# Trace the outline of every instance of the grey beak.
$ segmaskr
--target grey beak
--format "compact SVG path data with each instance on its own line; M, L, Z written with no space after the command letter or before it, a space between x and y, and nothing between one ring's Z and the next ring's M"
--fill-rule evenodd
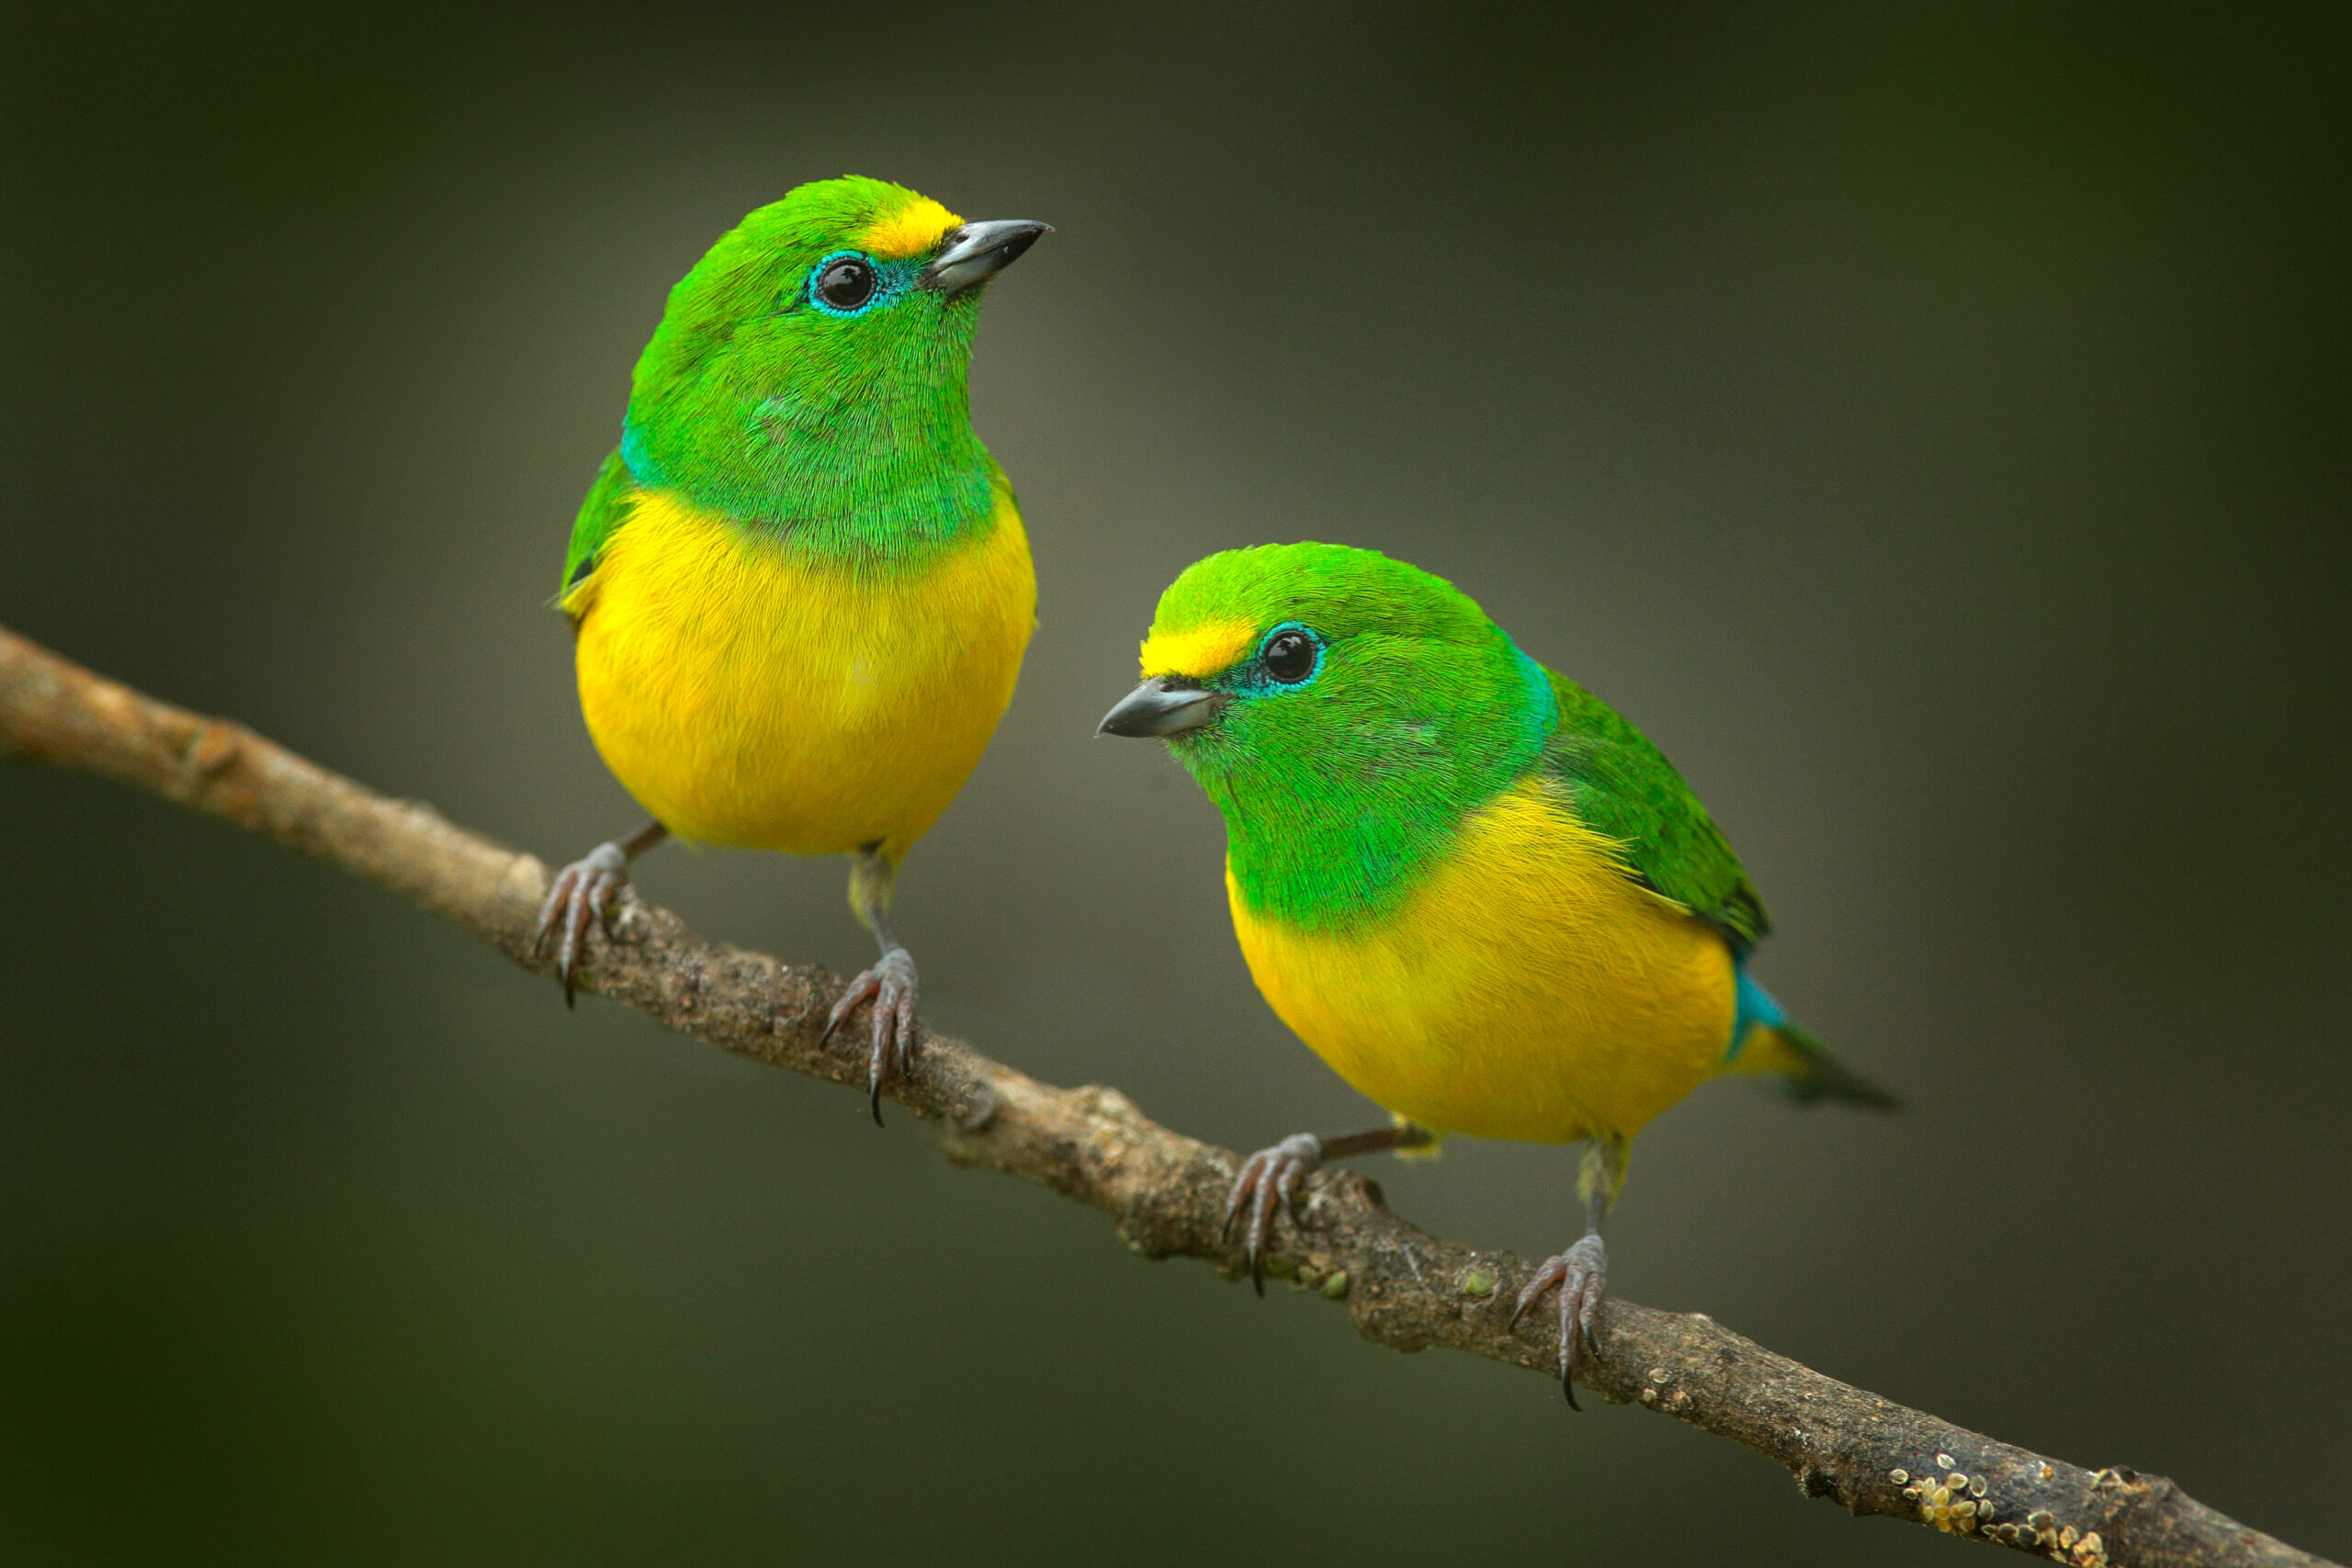
M1220 694L1156 678L1145 682L1112 708L1100 724L1095 734L1138 738L1162 737L1214 724L1226 701Z
M1041 235L1053 231L1051 226L1033 220L969 222L949 231L938 252L916 279L919 287L950 296L991 277L1019 258Z

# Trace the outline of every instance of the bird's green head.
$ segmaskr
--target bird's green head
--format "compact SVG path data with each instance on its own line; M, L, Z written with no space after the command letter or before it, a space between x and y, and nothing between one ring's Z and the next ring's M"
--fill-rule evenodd
M678 490L698 505L800 533L852 523L874 534L941 526L941 519L989 509L989 459L969 428L966 377L982 286L1049 229L1030 220L967 223L935 201L888 182L853 176L808 184L751 214L719 241L672 290L664 316L637 366L621 455L639 485Z
M1143 683L1106 716L1099 733L1164 739L1227 819L1231 866L1245 895L1297 918L1380 903L1468 808L1482 804L1528 771L1549 735L1557 712L1549 679L1473 601L1439 577L1373 551L1305 542L1224 552L1193 564L1164 592L1141 654Z

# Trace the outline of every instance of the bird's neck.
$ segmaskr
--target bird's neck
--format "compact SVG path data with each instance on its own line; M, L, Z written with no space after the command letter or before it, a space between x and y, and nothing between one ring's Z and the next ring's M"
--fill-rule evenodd
M1448 854L1466 818L1527 776L1538 761L1558 716L1547 672L1503 639L1500 655L1510 694L1496 710L1433 716L1425 723L1363 723L1334 726L1308 757L1192 755L1186 759L1227 821L1227 865L1237 889L1254 913L1303 929L1339 931L1360 929L1392 913Z
M846 389L829 396L790 387L763 395L727 395L725 389L690 389L677 399L633 399L624 433L622 456L639 486L673 491L801 556L888 567L921 566L986 529L1001 473L971 429L960 365L956 375L927 384Z
M1209 793L1224 813L1228 834L1227 866L1235 886L1254 914L1300 929L1345 932L1371 922L1392 911L1438 862L1462 818L1476 803L1446 799L1436 792L1380 792L1386 799L1299 794L1278 805L1250 798L1258 792L1210 786Z

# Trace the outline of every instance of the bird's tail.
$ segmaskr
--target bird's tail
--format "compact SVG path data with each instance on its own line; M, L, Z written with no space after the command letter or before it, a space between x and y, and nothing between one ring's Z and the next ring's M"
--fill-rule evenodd
M1769 1078L1794 1102L1805 1106L1826 1099L1885 1111L1899 1110L1901 1102L1894 1095L1839 1062L1816 1037L1787 1018L1783 1010L1742 967L1738 976L1737 1043L1722 1072Z
M1813 1034L1792 1022L1756 1026L1739 1054L1725 1070L1730 1073L1767 1077L1796 1104L1808 1105L1826 1100L1886 1111L1899 1110L1902 1102L1889 1091L1839 1062Z

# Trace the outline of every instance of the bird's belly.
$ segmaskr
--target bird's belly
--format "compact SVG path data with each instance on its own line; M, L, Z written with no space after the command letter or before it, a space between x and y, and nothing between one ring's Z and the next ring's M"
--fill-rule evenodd
M1315 932L1248 910L1230 872L1227 880L1238 937L1254 978L1277 1013L1345 1079L1375 1101L1439 1133L1564 1143L1601 1132L1629 1136L1712 1074L1723 1057L1733 1021L1736 977L1727 945L1700 920L1634 883L1610 858L1607 841L1582 826L1537 783L1519 785L1467 818L1452 854L1395 912L1370 929Z
M936 562L901 576L879 566L842 567L799 558L662 492L646 492L608 542L593 577L566 601L579 619L577 671L583 713L595 745L617 778L657 819L688 840L814 854L849 852L877 841L894 860L937 818L967 778L1010 702L1035 615L1035 581L1024 534L1010 496L1001 493L987 534Z

